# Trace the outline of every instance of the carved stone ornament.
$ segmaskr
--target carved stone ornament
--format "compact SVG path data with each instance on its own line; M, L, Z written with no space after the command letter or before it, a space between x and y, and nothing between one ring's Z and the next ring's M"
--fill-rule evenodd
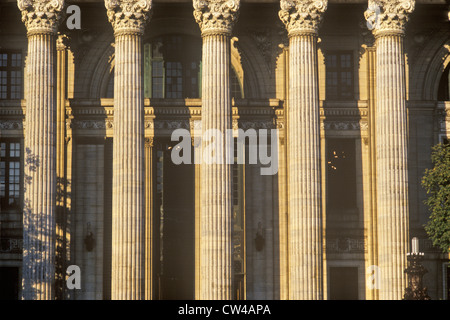
M28 35L39 34L51 34L55 35L57 32L58 24L61 18L61 13L64 6L64 0L18 0L17 3L18 7L21 12L23 21L28 31Z
M144 139L145 147L150 148L148 147L153 147L154 145L154 137L147 137Z
M280 5L281 9L279 12L279 16L281 20L285 25L289 36L308 34L317 35L319 27L323 17L323 15L327 9L328 4L328 0L281 0Z
M109 22L112 24L115 35L122 34L138 34L142 35L144 32L145 26L151 15L152 4L152 0L105 0L105 5Z
M202 35L213 34L220 34L231 35L232 28L237 20L240 6L240 0L193 0L194 14L194 18L199 25L202 33Z
M70 39L67 35L58 33L58 36L56 40L56 46L57 50L64 50L69 47Z
M364 15L367 21L367 27L372 30L375 36L392 34L403 35L405 31L405 28L409 18L409 14L413 13L415 6L415 0L369 0L368 4L368 8L365 12Z

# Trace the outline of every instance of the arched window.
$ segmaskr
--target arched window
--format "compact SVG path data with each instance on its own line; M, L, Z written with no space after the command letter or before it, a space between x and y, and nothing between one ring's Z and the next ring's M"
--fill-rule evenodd
M201 98L201 74L202 70L201 53L202 44L200 39L191 36L181 35L167 35L156 37L144 44L144 98L172 99L195 98ZM243 92L241 83L233 67L231 67L230 74L231 96L235 98L243 98ZM107 87L105 97L108 98L113 98L114 94L114 70L110 76Z
M154 38L148 43L144 44L144 96L150 98L166 98L171 99L192 98L196 98L200 97L200 86L199 86L201 75L201 44L200 39L193 37L181 35L167 35Z
M446 69L445 69L440 81L438 91L438 100L441 101L446 101L450 100L450 65L448 65Z

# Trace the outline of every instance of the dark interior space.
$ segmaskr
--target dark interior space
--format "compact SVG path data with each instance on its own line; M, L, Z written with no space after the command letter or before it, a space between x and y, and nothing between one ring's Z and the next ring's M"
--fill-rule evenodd
M194 165L181 164L176 166L171 159L171 144L161 143L157 152L157 189L154 213L154 230L155 234L154 251L154 261L156 269L155 276L156 297L164 300L194 299L195 263L195 228Z

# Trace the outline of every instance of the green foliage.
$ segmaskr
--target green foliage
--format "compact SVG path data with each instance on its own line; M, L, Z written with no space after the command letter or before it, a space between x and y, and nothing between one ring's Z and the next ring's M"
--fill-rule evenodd
M422 186L427 190L428 198L425 202L429 208L431 213L429 222L424 226L427 233L432 240L434 245L441 248L444 253L450 252L450 144L446 144L439 144L433 147L431 160L433 165L432 169L426 169L425 174L422 180Z

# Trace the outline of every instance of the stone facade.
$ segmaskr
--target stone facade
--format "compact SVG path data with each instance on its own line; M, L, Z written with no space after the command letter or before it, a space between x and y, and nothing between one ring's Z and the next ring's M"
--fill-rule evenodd
M406 283L404 271L412 237L420 237L428 274L423 279L433 300L447 297L446 266L449 257L432 246L423 229L428 214L420 181L425 169L431 165L431 146L450 137L450 111L448 69L450 65L450 28L445 1L398 0L394 1L280 0L216 0L174 1L142 0L70 1L81 8L81 29L69 30L62 14L67 6L63 0L22 0L0 4L0 63L3 54L8 57L0 72L15 72L12 54L21 54L22 86L20 99L9 94L0 100L0 143L10 155L1 159L11 170L17 161L20 190L17 201L4 195L0 207L0 280L12 274L11 295L26 299L402 299ZM260 175L265 163L173 165L171 151L177 143L169 138L176 128L192 132L191 151L206 148L195 139L209 129L232 130L235 138L239 129L277 129L278 172L274 175ZM68 265L81 267L81 290L68 289L65 282ZM6 191L13 190L10 171ZM240 150L249 158L251 145ZM20 148L20 156L14 157L16 143Z

